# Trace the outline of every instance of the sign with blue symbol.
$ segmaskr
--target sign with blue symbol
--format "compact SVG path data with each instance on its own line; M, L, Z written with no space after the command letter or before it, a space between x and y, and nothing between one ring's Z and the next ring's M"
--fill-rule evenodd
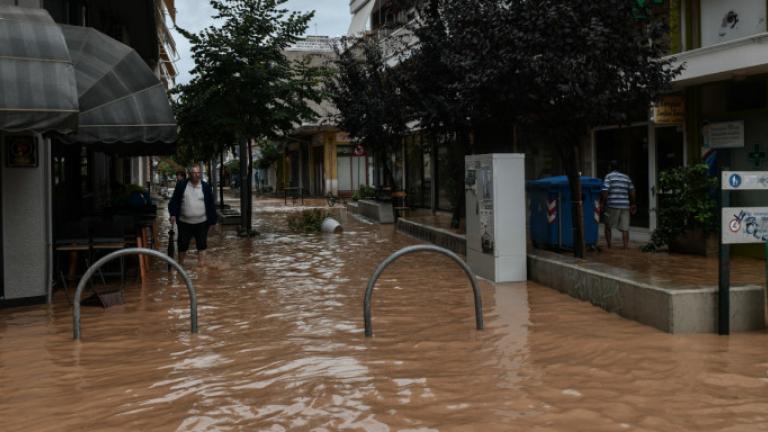
M741 172L723 171L722 176L722 190L768 190L768 171L745 171Z

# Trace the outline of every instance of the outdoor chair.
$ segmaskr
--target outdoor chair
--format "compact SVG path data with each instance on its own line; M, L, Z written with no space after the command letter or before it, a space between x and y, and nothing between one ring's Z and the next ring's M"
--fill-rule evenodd
M406 216L410 209L407 203L407 193L404 191L397 191L391 193L392 204L396 219L402 216Z

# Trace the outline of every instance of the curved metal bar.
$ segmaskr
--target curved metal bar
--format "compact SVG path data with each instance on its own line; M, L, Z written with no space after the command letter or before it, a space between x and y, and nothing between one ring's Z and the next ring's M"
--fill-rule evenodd
M474 298L476 321L476 328L481 331L484 327L482 308L482 299L477 284L476 279L467 264L456 254L444 248L432 245L416 245L406 247L392 254L379 265L370 279L366 288L364 300L365 337L372 337L371 303L371 299L374 286L380 276L387 267L399 258L405 255L417 252L427 251L440 253L449 257L460 265L470 280L474 294Z
M78 341L81 335L80 328L80 301L82 293L87 283L94 274L98 270L106 263L116 258L128 255L147 255L162 259L175 268L185 281L190 298L191 333L198 333L196 292L189 277L185 271L176 261L164 254L155 250L144 248L128 248L113 252L103 257L94 263L85 273L78 284L74 297L73 328L73 338Z

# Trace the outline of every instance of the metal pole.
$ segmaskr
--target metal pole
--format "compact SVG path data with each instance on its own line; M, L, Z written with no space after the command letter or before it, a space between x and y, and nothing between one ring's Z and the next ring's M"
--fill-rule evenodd
M143 248L129 248L113 252L101 258L90 267L83 276L78 284L74 297L73 324L73 338L78 341L81 335L80 328L81 307L80 302L82 292L90 279L103 265L115 258L121 258L127 255L147 255L162 259L174 267L182 277L186 285L190 299L190 307L191 333L198 333L197 307L196 292L189 277L185 271L176 261L164 254L155 250Z
M476 279L467 264L456 254L446 249L432 245L414 245L399 250L392 254L379 265L370 279L367 285L364 298L364 309L365 337L372 337L371 299L374 286L376 282L386 268L396 260L405 255L417 252L427 251L440 253L447 256L460 265L469 279L473 290L476 322L476 328L481 331L484 327L482 308L482 299L477 284Z
M730 244L723 244L721 231L719 246L719 278L718 301L718 334L727 336L730 332ZM720 196L720 204L718 214L720 229L723 230L722 209L730 205L730 191L721 189ZM719 185L722 185L722 172L728 168L722 167L720 171L719 180Z

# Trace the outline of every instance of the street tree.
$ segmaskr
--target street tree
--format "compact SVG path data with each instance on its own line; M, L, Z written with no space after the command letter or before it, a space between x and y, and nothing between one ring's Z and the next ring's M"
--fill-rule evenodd
M482 135L487 125L497 125L497 130L516 125L531 129L557 146L569 183L572 197L575 255L584 256L583 211L581 202L580 169L581 141L592 128L602 125L628 123L632 112L647 109L660 93L666 90L679 69L671 66L672 59L665 58L669 44L664 21L656 18L655 1L597 0L588 3L557 0L476 0L468 1L428 0L418 35L424 39L424 49L414 51L413 61L430 65L419 75L422 82L412 87L426 89L417 99L426 102L417 112L445 113L450 106L470 122L475 140L474 149L484 148L483 139L512 138L514 133ZM431 38L443 39L443 46L427 50ZM449 77L446 82L436 85L444 75ZM438 125L446 117L439 114Z
M190 146L190 153L196 157L210 155L220 151L222 142L237 143L240 149L241 171L241 193L242 233L251 234L252 182L252 143L280 136L302 122L314 118L315 114L306 101L321 102L321 81L324 74L321 68L311 67L307 61L289 61L283 51L298 41L305 31L314 13L291 12L283 6L288 0L211 0L210 4L216 12L213 25L197 33L178 29L192 44L192 57L195 62L191 81L178 87L178 113L182 114L178 119L183 143Z
M396 72L387 62L382 42L378 37L372 35L357 39L344 38L336 48L336 58L331 65L334 73L330 74L325 84L328 96L338 110L336 121L341 128L349 133L352 138L374 154L377 159L382 161L385 175L391 187L395 190L392 161L390 156L396 152L407 132L407 115L404 109L402 91L395 76Z
M681 71L673 66L668 54L669 41L666 23L657 13L650 1L600 0L577 2L546 0L528 0L522 3L518 14L506 16L504 28L509 30L508 36L518 41L518 50L510 55L510 62L516 69L525 64L524 75L528 95L527 110L521 120L532 126L543 136L556 144L568 179L572 200L575 256L584 256L583 208L580 178L582 149L581 143L591 129L602 125L629 124L633 112L645 112L663 91L667 91L673 78Z

